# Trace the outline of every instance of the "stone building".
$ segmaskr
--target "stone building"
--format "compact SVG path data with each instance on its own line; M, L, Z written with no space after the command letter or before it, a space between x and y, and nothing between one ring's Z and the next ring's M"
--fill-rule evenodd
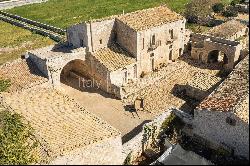
M204 100L200 104L194 111L193 129L193 133L198 136L203 138L212 144L211 145L228 147L233 151L235 155L239 156L243 156L249 159L249 57L247 57L242 61L240 62L224 82L221 83L216 90L212 93Z
M101 84L101 88L107 92L115 95L120 98L124 95L122 89L128 83L137 79L147 73L152 72L163 65L173 61L183 54L185 38L185 25L186 21L183 17L164 6L158 7L110 17L98 20L92 20L72 26L67 29L67 36L69 46L74 49L70 51L72 54L67 57L70 59L64 60L63 55L59 58L58 51L53 51L52 47L44 50L38 50L28 53L37 63L48 78L56 85L60 85L60 76L67 77L67 73L71 70L88 78L92 78L96 80ZM77 57L72 51L83 56ZM44 56L48 54L51 56ZM58 64L59 59L61 63Z
M241 54L241 50L247 46L248 34L248 27L239 22L240 21L232 20L215 27L211 29L205 34L191 34L191 44L192 46L191 55L193 59L200 61L204 63L211 63L213 64L218 63L224 70L231 71L237 62L242 59Z

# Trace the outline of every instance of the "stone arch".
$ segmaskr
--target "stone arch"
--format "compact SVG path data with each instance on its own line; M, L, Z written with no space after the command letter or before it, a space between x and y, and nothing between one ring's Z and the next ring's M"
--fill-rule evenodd
M76 87L79 82L79 79L89 79L91 78L90 73L90 68L86 61L79 59L75 59L67 62L62 67L60 71L60 82L70 86L72 86Z
M229 63L229 59L228 56L224 51L218 50L214 49L216 50L213 50L208 53L207 62L210 63L223 63L221 64L225 65Z

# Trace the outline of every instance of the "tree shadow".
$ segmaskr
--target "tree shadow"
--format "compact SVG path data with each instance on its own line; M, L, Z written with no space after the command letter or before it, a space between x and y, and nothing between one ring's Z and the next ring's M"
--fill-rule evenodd
M126 143L127 142L133 138L142 131L144 123L145 124L151 122L151 120L146 120L144 121L139 125L132 130L128 133L123 136L122 139L122 144Z

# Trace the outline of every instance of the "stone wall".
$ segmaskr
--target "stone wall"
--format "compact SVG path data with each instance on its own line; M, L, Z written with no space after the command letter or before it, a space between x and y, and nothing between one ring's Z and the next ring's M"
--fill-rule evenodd
M42 3L47 1L49 0L9 0L11 1L6 1L0 2L0 10L14 8L14 7L26 5L36 3Z
M162 131L161 127L163 122L169 117L172 112L172 109L168 109L168 110L157 117L152 121L143 125L143 130L133 138L129 141L124 144L123 145L123 159L124 161L129 154L131 155L131 160L133 160L140 156L145 149L150 148L150 147L153 142L153 139L151 138L155 138L157 142L159 137L162 132ZM145 128L154 129L152 133L148 133L148 130Z
M83 23L79 23L81 24L78 24L71 26L67 28L67 38L68 44L74 48L85 47L87 47L89 45L87 29L87 25Z
M150 29L139 32L138 43L138 55L137 59L140 71L138 71L139 73L143 71L146 72L150 72L160 66L160 64L171 62L176 59L181 55L182 55L184 49L185 31L185 20L178 20L178 21L167 23L163 25L158 27L154 27ZM155 38L155 43L152 43L153 38ZM172 36L171 38L171 34L172 32Z
M241 155L245 157L249 158L249 124L246 123L241 120L232 113L230 112L213 111L205 110L195 110L194 113L193 129L193 133L213 143L214 144L220 145L224 145L230 148L233 148L235 155ZM236 124L237 125L233 126L225 122L227 117L230 117L236 120Z
M191 39L192 50L191 51L191 55L193 59L200 61L204 63L208 63L208 56L211 51L217 50L222 52L225 53L226 56L228 60L228 63L223 66L225 70L232 70L234 66L234 63L238 60L240 56L240 52L242 48L240 42L232 41L233 40L224 39L216 37L198 34L192 34Z
M125 24L121 21L117 19L116 20L116 29L117 41L119 44L120 45L130 53L136 58L138 53L138 45L137 36L137 32L132 29L127 25Z
M50 162L50 164L55 165L80 165L78 164L87 165L121 165L123 164L122 151L122 143L121 136L117 136L119 137L111 138L107 139L101 142L85 147L84 148L72 151L70 154L63 156L57 157L54 161Z

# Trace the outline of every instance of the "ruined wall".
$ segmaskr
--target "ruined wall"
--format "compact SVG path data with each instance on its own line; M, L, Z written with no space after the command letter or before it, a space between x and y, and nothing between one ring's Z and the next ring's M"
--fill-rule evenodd
M117 19L116 20L116 36L117 34L116 40L119 44L120 45L126 50L130 53L136 58L138 53L137 50L137 32L132 29L127 25L125 24L121 21Z
M122 155L122 145L121 136L117 136L117 137L104 140L104 141L94 144L92 144L86 147L76 150L72 151L70 154L63 156L58 157L53 161L49 164L56 165L80 165L78 164L87 165L121 165L123 164Z
M129 153L131 156L131 160L133 160L140 156L145 149L150 148L150 144L151 145L153 140L152 139L153 137L157 139L159 142L158 137L162 131L161 127L163 122L171 115L172 111L172 109L169 109L165 111L165 112L158 116L152 121L143 125L143 127L142 131L133 138L124 144L123 145L123 160L125 160ZM149 130L146 130L146 128L151 129L151 131L155 131L152 133L148 133Z
M234 149L235 155L241 155L246 157L249 158L249 124L246 123L241 120L237 117L231 112L212 111L206 110L196 110L194 111L193 132L196 134L215 144L221 145L225 145L229 147ZM230 117L236 120L236 124L237 125L233 126L225 122L227 117Z
M49 77L50 75L47 64L47 60L46 59L42 59L35 55L31 53L27 53L27 54L32 61L33 62L35 63L38 68L46 77L47 78L51 79Z
M178 21L167 23L164 25L157 27L155 27L139 32L138 43L138 50L139 54L137 58L137 61L139 61L140 68L140 72L144 71L145 72L151 72L153 68L157 68L162 63L166 63L171 62L176 59L181 55L182 55L184 49L185 33L185 20L178 20ZM155 38L155 44L153 44L153 38ZM152 68L152 63L154 63L153 67ZM170 55L171 53L172 51L172 56Z
M111 19L109 20L105 20L93 22L87 23L90 29L89 29L91 44L89 44L90 49L88 50L93 51L95 51L99 49L107 47L112 41L114 39L114 35L115 19Z
M89 35L87 31L88 27L87 24L83 23L79 24L77 24L69 27L68 29L67 27L67 40L69 44L70 45L74 47L74 48L85 47L89 47L89 43L88 38Z

